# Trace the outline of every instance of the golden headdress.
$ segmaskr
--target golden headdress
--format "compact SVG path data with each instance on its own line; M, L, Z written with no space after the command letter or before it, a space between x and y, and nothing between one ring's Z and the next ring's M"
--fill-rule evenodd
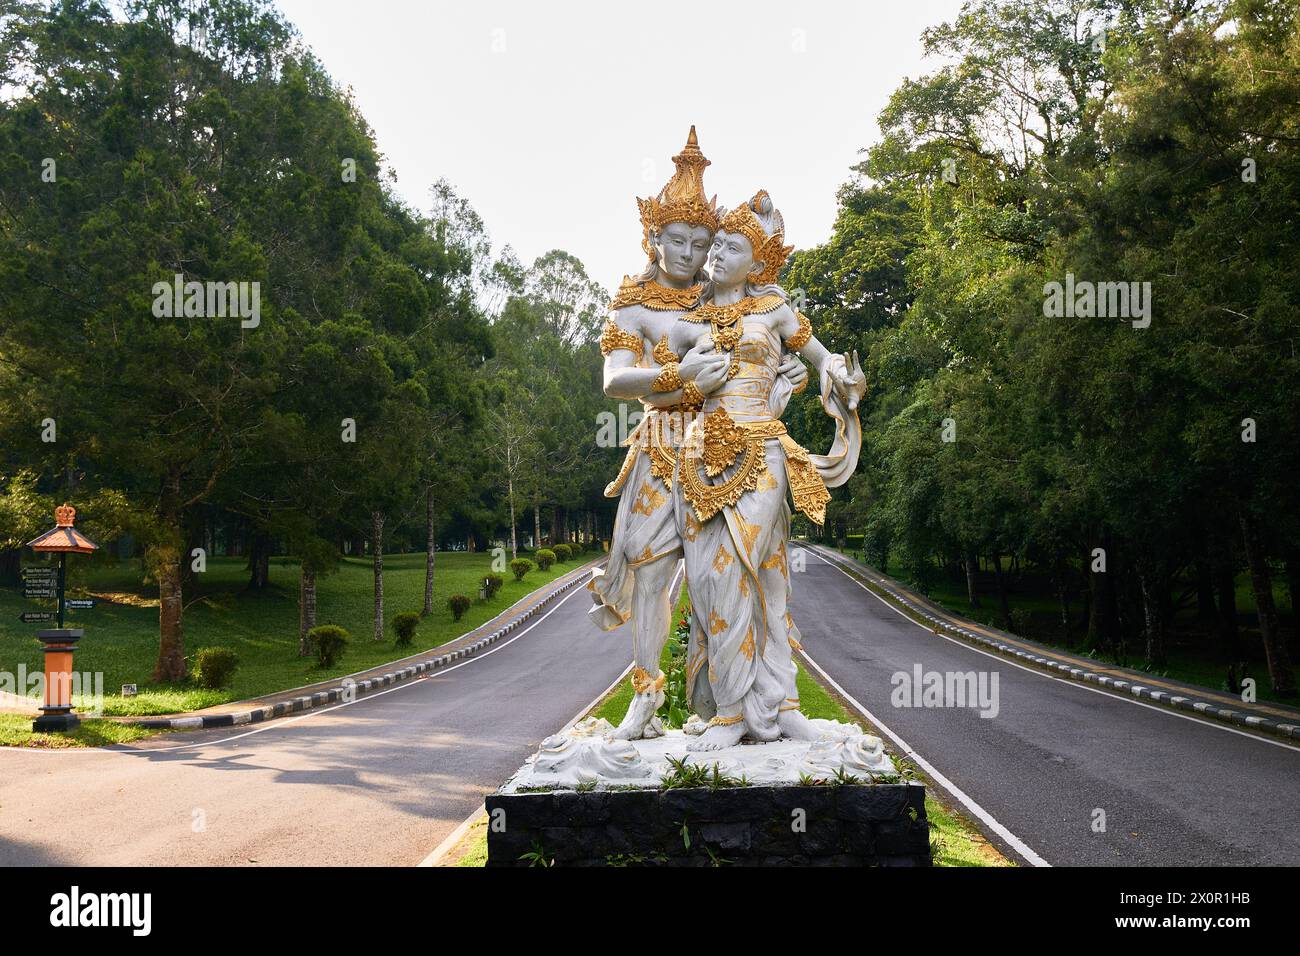
M783 222L779 213L775 213L775 231L769 236L754 209L771 208L771 199L765 190L759 190L751 200L726 213L718 226L722 231L742 234L748 239L752 247L755 261L764 261L764 270L753 280L756 285L775 284L780 270L794 247L784 245Z
M671 223L684 222L697 226L706 226L711 232L717 230L716 196L706 201L703 185L703 170L711 164L700 151L694 126L692 124L684 150L672 158L676 168L672 177L655 198L637 199L643 231L643 249L652 260L655 256L649 238L651 230L658 232Z

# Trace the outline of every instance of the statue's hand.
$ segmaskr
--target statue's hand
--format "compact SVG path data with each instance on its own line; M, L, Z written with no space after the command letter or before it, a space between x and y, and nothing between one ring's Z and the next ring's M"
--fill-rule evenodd
M866 391L866 381L855 350L851 355L829 354L825 367L829 372L834 389L844 400L850 410L855 410Z
M724 354L716 351L711 341L703 339L688 351L679 364L679 373L684 381L693 381L699 390L706 395L717 389L725 379L729 364L729 358Z
M712 342L707 338L703 338L693 346L679 362L679 373L683 380L696 380L701 373L721 361L725 361L724 357L715 351Z
M807 381L808 371L802 360L794 353L786 351L778 368L778 374L785 376L791 384L795 391L799 391Z
M726 381L730 366L730 362L725 355L718 355L720 361L705 368L695 380L695 384L704 395L712 394Z

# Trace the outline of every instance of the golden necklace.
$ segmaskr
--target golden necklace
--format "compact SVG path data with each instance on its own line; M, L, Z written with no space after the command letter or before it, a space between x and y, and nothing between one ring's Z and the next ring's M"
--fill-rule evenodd
M746 296L734 303L726 305L703 303L683 316L686 320L701 323L708 321L711 327L711 337L715 348L732 356L727 378L732 379L738 373L740 364L734 352L744 332L744 316L751 314L759 314L771 311L785 302L780 296L773 294L760 297Z
M702 290L702 285L696 285L683 289L678 289L665 286L653 280L640 284L631 279L626 279L608 308L612 310L632 305L640 305L652 310L663 311L684 311L696 305Z

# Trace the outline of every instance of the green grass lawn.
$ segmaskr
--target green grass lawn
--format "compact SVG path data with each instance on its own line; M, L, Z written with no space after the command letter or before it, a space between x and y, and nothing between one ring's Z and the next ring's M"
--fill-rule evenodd
M0 714L0 746L21 747L34 747L46 749L64 749L76 747L98 747L131 742L166 731L148 730L114 721L99 719L85 719L79 728L70 733L37 733L32 731L32 717L15 714Z
M314 659L298 658L297 566L290 559L272 559L269 588L259 594L248 591L244 558L211 558L196 587L186 594L184 625L186 654L217 645L233 648L240 660L231 685L222 691L203 690L187 685L155 685L149 681L158 650L157 586L141 585L140 562L130 561L85 572L75 596L112 595L115 603L102 602L92 610L69 613L67 626L86 628L74 660L77 671L104 673L105 715L147 715L177 712L258 696L360 671L447 643L482 624L535 589L580 566L594 554L580 555L545 572L535 569L519 583L506 571L507 582L489 602L477 599L479 582L492 569L490 553L438 553L435 568L434 614L423 620L411 646L396 647L390 621L396 613L422 609L425 558L422 553L385 556L385 640L373 641L373 576L369 559L346 559L335 573L318 579L318 624L341 624L353 637L342 660L331 669L319 669ZM42 609L13 589L0 589L0 671L14 672L21 663L31 672L42 668L40 645L33 635L37 628L17 622L22 611ZM473 607L456 623L445 604L453 592L472 597ZM139 697L121 698L119 688L127 682L139 685Z
M1020 614L1019 625L1008 630L1029 640L1104 662L1225 692L1227 663L1218 651L1216 643L1188 630L1194 627L1194 610L1180 615L1175 622L1178 629L1170 630L1166 666L1153 669L1145 666L1140 645L1123 655L1105 652L1100 649L1081 647L1077 640L1068 640L1061 631L1059 606L1054 598L1037 593L1012 592L1007 599L1013 615ZM1241 642L1247 654L1250 675L1256 679L1257 700L1296 704L1296 699L1279 698L1271 689L1257 619L1253 592L1247 575L1241 575L1235 584ZM930 601L947 610L990 627L1006 630L1001 623L996 591L981 591L981 607L973 608L968 601L964 579L955 581L939 574L925 595ZM1290 606L1285 584L1278 575L1274 581L1274 598L1280 610ZM891 562L887 575L917 591L908 581L904 569ZM831 548L858 561L863 561L862 551L848 548ZM1077 617L1082 609L1075 604L1070 612Z

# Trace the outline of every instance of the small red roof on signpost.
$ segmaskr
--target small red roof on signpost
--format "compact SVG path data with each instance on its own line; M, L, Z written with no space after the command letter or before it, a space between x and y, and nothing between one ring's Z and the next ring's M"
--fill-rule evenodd
M38 553L69 553L88 554L98 549L96 544L74 529L76 510L70 506L65 504L55 509L56 527L46 532L26 545Z

